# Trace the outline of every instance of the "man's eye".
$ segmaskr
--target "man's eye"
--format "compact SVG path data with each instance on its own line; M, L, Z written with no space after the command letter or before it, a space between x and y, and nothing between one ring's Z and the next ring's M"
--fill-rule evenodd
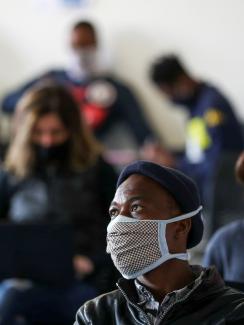
M143 208L139 205L137 204L133 204L135 205L132 205L131 210L131 212L137 212L141 210Z
M109 212L111 218L114 217L116 217L118 214L118 209L112 208L114 209L110 209Z

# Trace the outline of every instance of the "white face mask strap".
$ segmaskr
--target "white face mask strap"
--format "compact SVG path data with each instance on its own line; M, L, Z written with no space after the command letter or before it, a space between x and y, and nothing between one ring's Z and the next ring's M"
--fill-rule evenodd
M199 207L199 208L193 211L183 215L181 215L177 217L165 220L163 220L164 222L168 224L168 223L172 223L186 219L190 218L196 215L202 210L202 206Z
M189 260L190 257L188 253L186 252L187 253L182 253L170 254L172 258L176 258L182 260Z
M113 224L119 222L133 223L142 222L161 222L165 224L172 223L186 219L190 218L196 215L202 210L202 206L199 207L199 208L193 211L183 215L181 215L177 217L165 220L155 220L151 219L141 220L134 219L126 216L121 215L111 219L110 223L108 225L107 230L109 230L112 225Z

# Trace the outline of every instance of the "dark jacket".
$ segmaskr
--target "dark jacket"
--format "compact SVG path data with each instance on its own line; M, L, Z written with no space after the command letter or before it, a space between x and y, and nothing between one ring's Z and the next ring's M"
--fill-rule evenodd
M99 288L99 292L102 293L113 289L115 281L118 279L117 273L112 264L110 257L105 253L106 243L106 229L109 221L108 210L109 206L114 194L116 178L116 175L113 168L103 160L99 159L96 164L82 171L72 171L63 166L48 168L41 167L36 169L30 176L20 179L5 170L0 170L0 220L20 224L38 224L42 223L61 224L70 224L74 226L74 235L75 253L87 256L93 261L94 267L94 271L87 279L94 285Z
M214 268L210 268L205 271L204 279L200 284L190 295L187 295L179 302L170 306L165 312L162 318L156 320L155 325L160 324L183 325L196 325L200 324L209 325L236 324L244 324L244 293L239 292L225 286L223 280ZM88 302L82 306L78 312L75 325L87 324L110 325L115 324L119 325L146 324L151 324L147 316L137 303L138 299L133 280L120 279L117 285L118 290L100 296Z
M77 253L83 254L88 256L99 255L105 251L106 243L106 228L109 221L108 210L115 189L116 175L112 167L100 159L96 164L83 171L78 172L68 170L64 167L38 168L29 176L20 180L6 170L0 171L0 219L16 223L62 223L73 224L75 227L75 241Z

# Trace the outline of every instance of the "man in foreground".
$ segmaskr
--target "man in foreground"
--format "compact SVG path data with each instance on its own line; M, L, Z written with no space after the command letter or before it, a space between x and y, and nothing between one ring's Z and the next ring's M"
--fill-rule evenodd
M75 325L88 324L116 324L120 325L141 324L227 324L244 324L244 294L227 287L216 270L212 268L205 269L200 266L189 266L187 250L195 246L201 241L203 233L202 209L196 185L192 180L177 170L160 166L150 162L138 161L126 167L122 172L118 180L116 193L110 208L111 221L107 229L107 251L111 254L114 264L123 276L117 284L118 290L108 293L86 303L78 311Z

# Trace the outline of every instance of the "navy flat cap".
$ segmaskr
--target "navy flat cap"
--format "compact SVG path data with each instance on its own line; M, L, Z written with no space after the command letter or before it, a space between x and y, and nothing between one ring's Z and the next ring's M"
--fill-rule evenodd
M158 183L171 194L179 205L181 209L183 214L191 212L198 209L201 205L201 203L198 189L194 181L190 178L178 170L163 166L158 165L154 163L147 161L136 161L123 169L118 179L117 184L117 189L131 174L140 174L148 177ZM197 245L202 239L204 227L202 217L201 210L198 214L192 217L192 226L188 237L187 248L191 248Z

